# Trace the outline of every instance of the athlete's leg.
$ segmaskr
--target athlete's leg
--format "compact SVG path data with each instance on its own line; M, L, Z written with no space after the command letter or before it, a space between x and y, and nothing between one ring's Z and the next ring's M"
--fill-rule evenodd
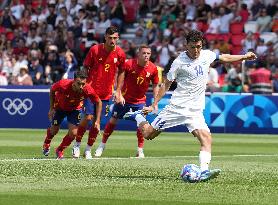
M117 118L113 117L111 117L105 126L103 133L102 140L99 145L95 152L95 157L101 157L102 154L105 148L107 141L109 137L113 132L117 122Z
M200 152L199 156L200 166L201 170L204 171L209 169L209 165L211 160L211 154L212 138L211 134L207 130L201 129L197 129L192 132L192 134L199 140L200 144Z
M105 126L103 133L102 142L103 143L105 144L110 136L113 132L118 120L117 118L113 117L111 117Z
M77 135L76 138L76 142L82 143L81 142L83 137L87 129L89 122L92 121L93 117L93 115L89 114L85 114L83 118L82 118L78 127Z

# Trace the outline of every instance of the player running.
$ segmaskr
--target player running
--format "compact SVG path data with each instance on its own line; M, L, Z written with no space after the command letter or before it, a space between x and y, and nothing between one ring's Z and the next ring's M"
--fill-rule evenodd
M145 105L146 101L146 93L148 89L151 81L153 88L153 94L154 98L158 93L159 85L158 87L159 80L157 67L150 60L151 52L151 48L146 45L141 45L139 48L137 58L131 59L126 62L124 68L125 73L124 82L122 89L122 94L125 100L125 104L115 103L112 112L112 116L106 125L104 131L102 141L99 146L95 152L95 157L100 157L102 154L108 139L114 130L118 119L122 119L125 113L132 111L142 110ZM138 128L137 133L138 144L137 153L136 157L144 158L143 145L144 147L144 138L142 134Z
M109 99L111 98L113 90L115 76L117 76L117 89L115 97L115 101L118 103L123 103L123 99L120 88L123 82L123 75L122 68L126 59L124 51L116 44L120 36L116 27L110 27L106 29L105 38L105 43L98 44L91 47L85 59L83 64L84 68L88 71L88 82L94 89L102 101L102 116L108 115L109 107L108 108ZM78 158L80 155L80 147L82 138L86 131L88 125L91 120L94 125L95 121L95 105L88 99L86 99L84 104L85 106L85 115L82 119L79 126L75 144L74 145L72 150L72 154L74 158ZM89 129L89 135L87 145L85 149L84 156L87 160L92 158L91 152L91 148L95 141L100 130L93 126Z
M231 62L245 60L252 60L256 58L255 53L249 52L244 55L235 55L225 54L217 55L213 52L209 50L203 50L203 34L197 30L193 30L188 33L186 40L187 43L185 51L180 54L173 62L164 83L160 88L158 93L152 105L143 109L142 111L130 112L126 113L124 119L137 120L137 125L146 139L151 140L160 134L164 129L180 125L185 125L191 134L199 140L200 144L200 151L199 155L200 167L202 172L200 181L206 181L216 177L220 174L220 169L209 170L209 166L211 159L212 136L203 116L203 110L205 107L205 92L208 79L208 74L210 65L213 61L218 60L225 62ZM151 112L156 109L159 101L165 94L174 80L177 82L177 87L172 95L169 103L158 115L150 125L142 114L142 112Z
M100 128L100 118L102 107L102 103L100 99L92 87L86 83L87 75L86 71L82 70L75 73L74 79L64 79L57 82L52 85L50 91L50 108L48 114L48 116L51 121L51 126L47 129L47 133L44 141L43 148L43 154L48 157L50 150L50 144L52 139L58 132L60 128L60 125L65 117L67 117L68 125L68 133L64 138L62 142L56 150L57 159L63 159L63 150L74 140L77 135L78 124L79 124L81 117L81 112L83 105L83 100L88 97L96 106L96 119L93 125L94 129L99 130Z

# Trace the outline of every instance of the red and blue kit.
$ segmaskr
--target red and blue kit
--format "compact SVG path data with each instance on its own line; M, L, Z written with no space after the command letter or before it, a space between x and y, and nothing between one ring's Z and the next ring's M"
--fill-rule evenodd
M51 90L55 92L54 107L55 110L70 111L77 110L81 110L83 105L83 101L85 98L89 98L92 102L96 102L100 99L96 93L92 87L88 85L88 84L84 86L83 91L82 93L78 93L73 91L72 86L74 80L72 79L64 79L57 82L52 85Z
M103 100L109 100L112 95L113 91L115 76L118 70L122 68L125 62L126 57L124 51L120 47L116 46L114 50L110 52L105 49L104 44L98 44L91 47L84 61L83 65L89 69L88 76L88 82L94 89L102 101Z
M159 82L158 71L156 65L149 61L147 65L143 67L139 65L137 59L131 59L127 61L126 62L124 67L125 73L125 77L124 84L122 88L122 92L125 99L126 103L133 104L140 104L145 103L146 99L146 95L145 95L149 87L150 83L154 84L158 84Z

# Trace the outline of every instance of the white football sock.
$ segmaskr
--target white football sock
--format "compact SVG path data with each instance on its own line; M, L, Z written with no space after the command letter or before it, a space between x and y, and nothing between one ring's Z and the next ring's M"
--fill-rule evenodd
M137 151L141 152L139 151L143 151L143 148L138 147L137 150Z
M104 147L105 147L106 143L101 142L99 146Z
M137 123L137 127L139 127L139 126L142 122L146 122L146 120L141 114L137 114L135 118L135 119Z
M211 159L211 153L206 151L200 151L199 157L200 167L202 172L206 170L209 170L209 166Z
M81 146L81 142L75 142L75 146L80 147Z
M85 151L91 151L91 147L93 147L87 144Z

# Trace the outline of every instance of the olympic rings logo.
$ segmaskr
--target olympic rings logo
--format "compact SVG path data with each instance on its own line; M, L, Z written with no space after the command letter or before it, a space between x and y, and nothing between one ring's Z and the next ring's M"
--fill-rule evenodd
M32 109L33 105L33 101L28 98L27 98L23 100L16 98L13 100L9 98L5 98L2 103L3 108L11 115L14 115L18 113L20 115L25 115L28 111Z

